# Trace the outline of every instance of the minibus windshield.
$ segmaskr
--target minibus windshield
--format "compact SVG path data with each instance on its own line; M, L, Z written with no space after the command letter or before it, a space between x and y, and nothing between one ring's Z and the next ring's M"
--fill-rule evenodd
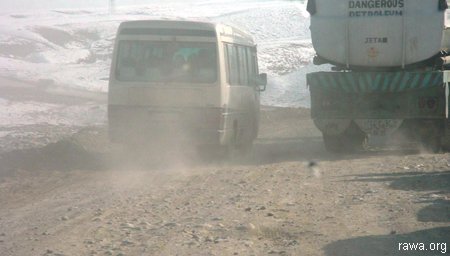
M125 82L143 82L166 83L192 83L196 84L209 83L214 83L217 79L217 55L215 43L191 42L182 42L146 41L138 40L134 41L122 40L119 44L116 69L116 79Z

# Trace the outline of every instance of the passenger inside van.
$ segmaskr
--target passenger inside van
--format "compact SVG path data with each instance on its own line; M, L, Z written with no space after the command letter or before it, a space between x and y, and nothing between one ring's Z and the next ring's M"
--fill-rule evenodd
M209 50L203 49L201 49L195 58L194 67L195 77L197 78L198 82L207 83L214 82L216 81L217 67L216 61L215 52Z

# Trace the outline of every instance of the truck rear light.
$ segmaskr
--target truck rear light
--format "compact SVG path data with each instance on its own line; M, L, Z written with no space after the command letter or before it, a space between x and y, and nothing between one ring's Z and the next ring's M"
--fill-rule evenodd
M434 97L421 97L423 98L419 98L419 100L418 105L419 109L430 109L432 110L437 108L438 103L438 99Z
M436 105L436 100L433 98L429 98L427 101L427 106L429 109L433 109L435 108L437 104Z

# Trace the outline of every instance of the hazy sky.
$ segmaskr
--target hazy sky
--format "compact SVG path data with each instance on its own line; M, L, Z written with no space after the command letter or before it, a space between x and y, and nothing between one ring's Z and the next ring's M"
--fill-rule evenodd
M0 0L0 13L5 13L35 10L50 9L80 8L108 8L110 0ZM225 0L114 0L116 6L133 5L140 5L142 4L159 2L162 4L166 4L170 2L222 2ZM296 0L301 2L305 0Z
M68 8L76 8L99 7L103 7L107 8L110 0L0 0L0 12L4 12L25 11L37 9L45 9ZM120 5L141 4L158 2L174 2L178 0L169 0L171 1L163 0L115 0L116 5Z

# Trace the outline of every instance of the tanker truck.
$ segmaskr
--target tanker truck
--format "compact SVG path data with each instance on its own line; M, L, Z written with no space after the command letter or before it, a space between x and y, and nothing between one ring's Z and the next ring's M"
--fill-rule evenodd
M444 147L449 148L450 136L448 74L450 67L448 35L445 26L445 18L447 6L446 0L308 0L307 9L310 14L310 26L312 43L316 53L313 61L314 65L331 64L331 71L307 73L307 82L311 97L311 115L317 128L321 131L326 149L332 152L347 152L364 149L366 142L372 138L382 138L386 141L400 141L423 146L426 150L437 151Z

